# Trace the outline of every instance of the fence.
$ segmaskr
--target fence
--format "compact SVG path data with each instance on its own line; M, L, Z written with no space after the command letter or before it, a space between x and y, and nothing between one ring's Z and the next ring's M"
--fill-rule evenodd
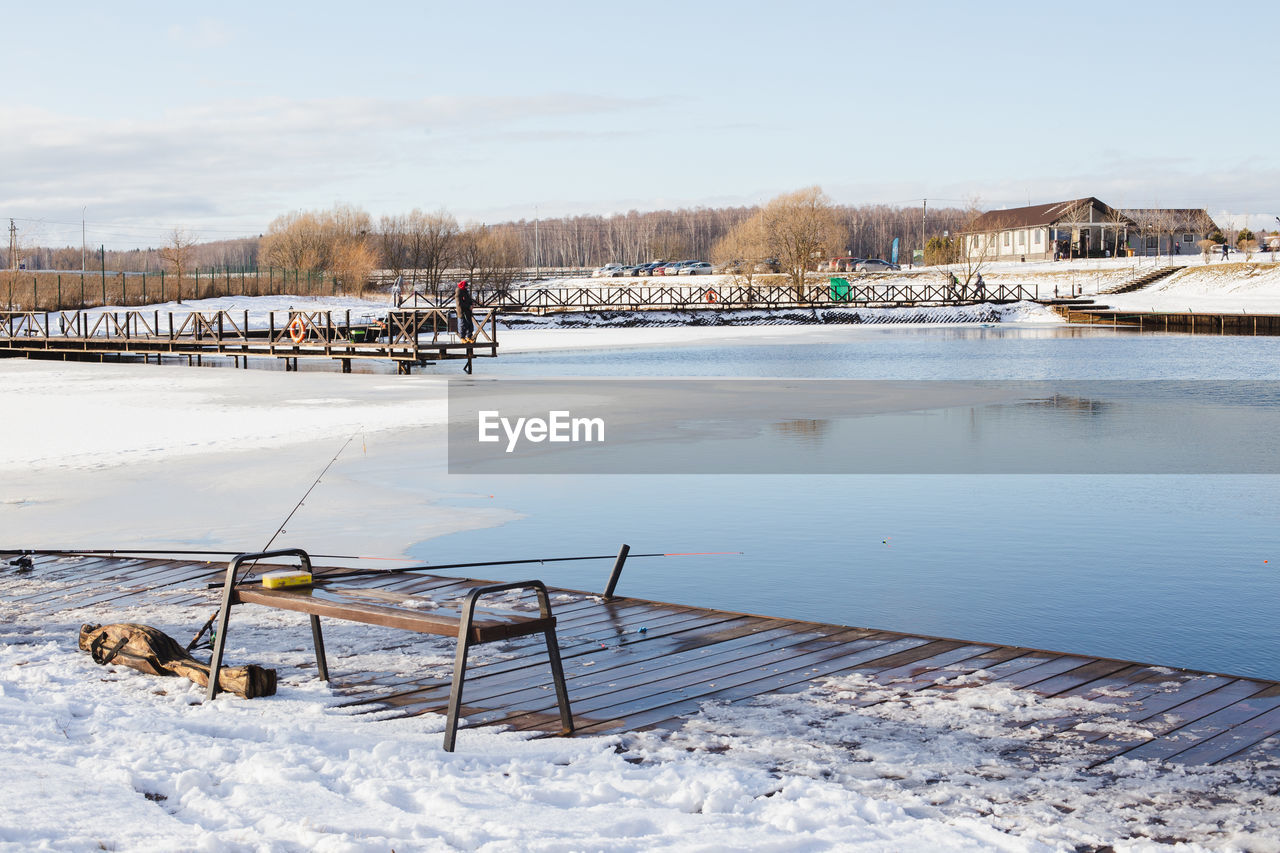
M0 271L0 300L9 311L51 311L106 306L138 306L226 296L259 296L285 293L303 296L332 296L344 292L337 279L318 272L272 269L262 270L195 270L179 279L170 273L131 273L106 271L60 272Z
M897 306L940 305L980 302L1012 302L1039 298L1034 290L1021 285L951 285L944 282L878 282L872 276L862 279L834 278L808 284L798 290L789 283L737 284L621 285L602 284L595 286L495 288L482 285L472 288L475 303L508 311L541 313L575 311L717 308L803 308L833 306ZM453 290L441 288L430 291L406 294L398 304L418 306L451 305Z

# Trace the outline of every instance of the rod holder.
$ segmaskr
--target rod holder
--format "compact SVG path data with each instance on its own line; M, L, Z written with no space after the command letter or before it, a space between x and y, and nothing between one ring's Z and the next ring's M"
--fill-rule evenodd
M604 599L612 599L624 565L628 555L630 548L628 544L623 544L619 551L615 562L607 585L604 594Z

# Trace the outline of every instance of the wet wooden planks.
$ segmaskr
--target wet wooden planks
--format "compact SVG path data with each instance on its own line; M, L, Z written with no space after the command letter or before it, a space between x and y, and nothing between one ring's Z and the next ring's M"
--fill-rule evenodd
M1212 764L1241 759L1280 761L1280 683L1030 649L765 617L623 598L607 601L587 593L552 589L569 692L578 730L586 734L678 726L708 701L737 701L763 695L803 690L828 676L860 675L873 689L857 691L847 702L850 712L886 702L906 702L912 697L949 697L965 687L991 683L1044 696L1092 700L1086 711L1065 704L1062 716L1009 725L1033 726L1047 748L1062 740L1087 748L1094 766L1125 757L1185 764ZM224 563L103 556L73 558L45 556L2 603L28 620L77 608L93 609L93 618L109 622L112 611L154 604L217 604L207 585L222 580ZM470 668L464 697L467 725L502 724L516 729L553 730L558 726L554 693L545 685L545 649L526 637L496 645L501 653ZM449 693L451 672L437 665L415 673L343 672L337 657L333 686L347 697L347 704L407 715L443 712ZM344 578L343 585L429 598L443 608L456 605L479 580L411 573ZM298 636L289 641L304 642L305 624L300 618Z

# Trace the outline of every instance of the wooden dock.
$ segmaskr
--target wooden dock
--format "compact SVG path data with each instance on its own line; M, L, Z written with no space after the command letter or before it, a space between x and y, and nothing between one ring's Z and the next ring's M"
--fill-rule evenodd
M738 701L761 695L800 691L826 676L862 674L884 688L849 703L849 709L910 695L950 697L961 687L996 683L1043 697L1076 697L1109 704L1114 710L1073 713L1036 723L1045 756L1052 756L1056 742L1084 747L1093 766L1121 757L1204 765L1239 760L1280 761L1280 686L1277 682L1039 650L881 630L780 619L574 591L551 590L576 728L582 734L677 728L707 701ZM76 618L105 623L122 620L122 609L158 604L216 605L216 592L207 585L222 583L226 563L138 557L33 555L33 570L18 577L38 582L3 593L11 621L34 622L77 608ZM557 730L556 698L545 682L546 654L536 637L495 645L502 653L469 669L463 709L467 726L499 724L520 730ZM412 715L443 712L450 688L450 668L424 667L422 674L369 673L344 668L340 653L330 647L333 686L352 704ZM423 596L448 608L480 581L415 572L344 577L343 585ZM280 631L277 651L309 649L306 617L298 615L297 632ZM388 647L404 645L404 632L387 631ZM316 570L318 576L339 576L350 570L330 568ZM1100 716L1127 726L1098 726Z
M205 357L231 358L236 366L248 366L249 357L284 359L286 370L296 370L299 359L328 359L340 361L343 372L350 372L353 360L388 360L396 363L399 373L409 373L413 366L441 360L465 359L469 373L472 359L498 356L496 308L475 308L475 339L469 342L459 339L448 310L441 307L393 308L373 321L353 319L350 312L292 310L256 316L247 311L184 312L83 310L50 312L0 311L0 354L38 358L107 360L141 356L144 361L184 357L188 364L200 364Z
M1235 313L1137 311L1116 309L1105 305L1094 304L1092 299L1056 300L1046 304L1070 323L1108 326L1144 332L1166 332L1192 334L1262 336L1280 335L1280 315Z

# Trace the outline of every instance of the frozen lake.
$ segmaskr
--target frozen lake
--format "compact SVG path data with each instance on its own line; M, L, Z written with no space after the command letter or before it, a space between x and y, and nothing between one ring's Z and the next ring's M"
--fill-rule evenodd
M432 563L610 553L625 541L637 552L742 551L740 556L650 558L631 561L620 585L621 594L725 609L1059 650L1280 679L1280 643L1274 606L1280 599L1277 476L1269 474L735 475L436 475L441 491L475 493L448 501L459 509L505 507L524 516L501 527L442 536L417 545L411 553ZM526 377L761 377L891 379L1280 379L1273 338L1139 335L1102 329L1001 327L881 328L814 329L811 338L591 350L523 352L484 363L485 374ZM556 585L601 590L610 566L604 561L484 570L495 579L535 574ZM1182 437L1189 454L1205 436ZM768 410L782 422L789 412Z

